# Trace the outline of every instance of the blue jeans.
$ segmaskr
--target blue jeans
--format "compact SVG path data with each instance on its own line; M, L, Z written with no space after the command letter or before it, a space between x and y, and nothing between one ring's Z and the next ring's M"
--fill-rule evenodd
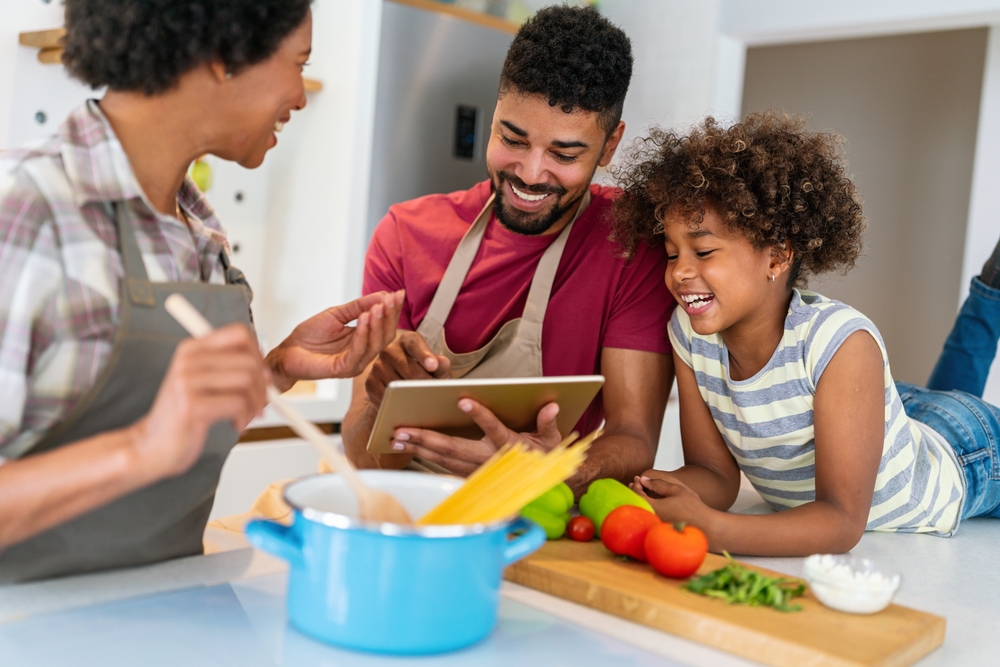
M970 293L959 314L929 381L927 389L901 382L895 383L908 416L929 426L946 438L952 446L966 479L966 495L962 517L989 516L1000 518L1000 409L980 400L1000 339L1000 290L989 287L976 278L972 282Z
M988 286L975 277L970 286L970 293L962 307L942 352L927 384L927 388L939 391L960 390L976 397L982 396L991 365L996 355L1000 333L1000 290Z

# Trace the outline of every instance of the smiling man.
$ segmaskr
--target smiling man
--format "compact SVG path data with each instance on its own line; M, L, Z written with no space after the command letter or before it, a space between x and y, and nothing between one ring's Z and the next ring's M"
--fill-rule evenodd
M481 406L466 400L461 403L488 435L476 442L418 429L398 429L393 446L400 454L371 457L365 449L386 384L395 379L603 374L607 382L576 427L587 433L606 421L605 435L594 443L585 466L569 483L579 494L594 478L613 477L626 481L652 463L673 372L666 329L674 303L661 280L667 263L662 247L644 247L627 263L610 240L610 208L616 190L591 184L596 169L609 164L624 133L620 119L632 69L631 46L626 35L591 8L546 7L520 29L505 60L486 158L489 179L466 191L424 197L393 206L375 231L366 259L363 292L407 289L397 338L355 383L351 407L343 425L347 453L362 467L404 467L416 456L462 476L471 472L506 442L520 438L547 449L562 440L554 421L559 407L553 404L540 410L535 433L517 435Z

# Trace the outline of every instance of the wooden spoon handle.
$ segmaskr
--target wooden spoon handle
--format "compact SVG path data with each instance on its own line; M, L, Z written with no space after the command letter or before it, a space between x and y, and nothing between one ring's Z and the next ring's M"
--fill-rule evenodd
M342 475L345 480L360 498L368 494L369 490L362 481L348 459L332 446L326 436L313 424L307 420L288 402L284 399L273 385L268 385L267 392L271 404L285 419L294 432L313 446L322 458L326 459L333 469ZM202 337L212 332L212 326L196 308L180 294L171 294L164 302L165 309L194 337Z
M366 494L370 491L362 481L350 461L331 444L326 435L313 424L304 418L299 411L280 395L276 388L269 384L267 390L269 399L272 406L282 415L294 432L313 446L321 456L330 464L334 471L338 472L359 496Z

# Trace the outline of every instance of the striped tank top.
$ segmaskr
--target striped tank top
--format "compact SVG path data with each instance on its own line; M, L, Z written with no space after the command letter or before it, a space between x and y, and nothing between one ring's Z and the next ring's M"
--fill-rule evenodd
M923 427L906 415L891 375L883 340L872 322L856 310L840 302L807 291L793 290L782 339L768 363L754 377L738 382L729 378L728 352L719 334L703 336L693 332L688 315L680 308L675 309L668 332L677 356L695 372L698 387L726 444L742 471L767 503L779 511L815 500L815 446L813 422L813 402L816 388L826 366L849 335L860 330L869 332L880 347L884 361L885 423L883 451L866 530L937 533L950 536L958 526L963 498L963 478L950 445L923 432Z

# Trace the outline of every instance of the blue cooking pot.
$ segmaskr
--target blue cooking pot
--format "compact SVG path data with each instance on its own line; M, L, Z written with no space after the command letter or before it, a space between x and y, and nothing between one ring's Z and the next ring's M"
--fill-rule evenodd
M356 499L338 475L323 475L302 479L287 486L283 497L295 511L292 526L256 519L245 527L250 543L291 563L287 601L290 623L307 635L340 646L382 653L412 655L438 653L465 647L486 637L496 625L502 569L540 548L547 538L542 528L521 518L468 526L407 526L359 522ZM360 471L366 485L392 494L414 518L420 517L459 487L463 480L412 471Z

